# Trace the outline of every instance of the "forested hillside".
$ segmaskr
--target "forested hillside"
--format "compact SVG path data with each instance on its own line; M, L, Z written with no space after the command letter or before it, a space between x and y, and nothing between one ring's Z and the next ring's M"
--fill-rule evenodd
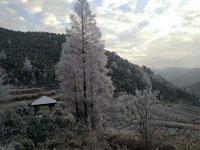
M187 92L182 89L175 86L172 83L168 82L164 79L159 76L154 74L150 69L144 66L142 67L135 65L120 57L115 53L113 53L107 52L108 58L108 66L111 70L111 74L114 85L117 89L118 92L125 91L134 94L135 90L142 90L152 85L152 89L160 92L159 97L160 95L160 99L166 99L172 102L182 101L189 101L195 104L198 100L196 97Z
M59 60L61 50L61 46L65 39L64 35L50 33L38 32L25 32L13 31L1 28L0 29L0 49L1 55L0 64L7 73L8 82L16 86L44 87L44 86L53 88L57 87L57 84L55 76L54 68ZM150 86L155 90L160 91L160 98L165 99L172 101L178 101L182 100L194 103L198 102L197 101L196 97L192 95L177 87L158 76L154 74L151 70L146 67L140 67L137 65L132 64L118 56L118 54L107 51L106 53L108 57L108 64L107 66L110 70L110 74L117 92L121 92L125 91L129 93L135 93L135 90L142 90Z
M64 41L64 35L52 34L53 33L31 32L27 32L27 33L8 30L0 28L0 38L1 58L0 65L4 68L8 75L9 83L14 84L20 86L24 85L35 86L50 86L54 85L55 81L54 67L59 60L61 48L61 45ZM30 60L29 68L27 71L25 61L26 59Z
M197 82L197 83L190 85L188 88L189 91L194 94L200 98L200 82Z

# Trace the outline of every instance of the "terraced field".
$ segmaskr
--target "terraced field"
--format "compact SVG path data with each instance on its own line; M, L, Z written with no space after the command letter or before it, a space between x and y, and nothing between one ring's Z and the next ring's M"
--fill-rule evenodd
M161 127L179 129L186 129L199 130L200 132L200 107L191 105L181 104L165 102L163 102L163 101L156 105L157 108L158 106L159 117L156 118L156 124ZM117 100L115 100L115 101L113 104L113 108L111 109L109 113L110 115L108 119L104 122L104 126L106 127L110 127L114 128L118 130L128 130L132 128L136 122L135 120L127 120L126 117L122 116L120 111L116 109L115 103L117 103Z
M156 118L156 124L162 128L163 133L161 137L173 145L179 146L181 150L183 149L181 146L186 144L191 146L191 150L198 150L199 145L200 141L200 107L196 106L191 106L183 104L179 104L166 102L159 102L158 106L162 113L159 118ZM74 107L73 102L67 101L59 91L54 89L40 88L32 88L30 89L12 89L11 93L11 97L9 101L0 104L0 111L5 110L3 109L8 108L17 112L18 112L19 108L21 110L27 109L25 110L33 110L29 106L33 101L42 96L47 96L53 98L59 102L55 109L54 113L59 109L63 109L61 117L65 119L73 118L73 116L70 109ZM113 132L119 134L123 133L124 136L129 135L137 135L134 128L135 123L138 123L134 120L128 121L126 115L123 119L121 111L114 105L118 102L114 100L112 107L108 113L109 117L103 124L105 131L115 131ZM27 115L29 118L33 117L33 119L35 114L31 113ZM64 104L65 107L64 110L60 104ZM37 116L41 118L41 114Z
M11 105L20 104L31 104L33 101L42 96L47 96L57 100L58 101L62 99L62 96L60 92L56 90L52 89L42 88L31 88L27 89L12 89L10 95L11 93L10 99L8 101L2 102L1 101L0 108Z
M158 105L161 110L165 110L158 120L158 124L159 126L168 128L187 129L200 130L200 107L196 106L192 106L181 104L176 104L170 103L162 102ZM63 96L58 90L45 88L30 88L28 89L12 89L11 92L11 99L8 101L0 104L0 108L3 108L10 105L25 104L31 104L33 101L42 96L47 96L52 98L58 101L63 100L69 105L69 109L72 105L72 102L64 100ZM120 113L118 110L112 109L112 110L111 114L112 118L104 123L105 128L106 127L110 127L118 129L127 129L132 128L130 127L134 125L134 123L130 123L125 120L117 118L116 116L121 116L117 114ZM166 116L167 113L167 118Z

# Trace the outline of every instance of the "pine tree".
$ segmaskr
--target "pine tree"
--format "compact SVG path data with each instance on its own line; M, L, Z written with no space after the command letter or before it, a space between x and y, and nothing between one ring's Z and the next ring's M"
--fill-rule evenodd
M63 89L67 96L75 101L76 115L82 118L86 124L90 124L93 129L100 124L101 116L101 112L110 98L112 97L113 92L113 88L111 80L107 75L108 71L106 68L107 58L105 54L104 45L101 39L101 33L99 29L96 25L95 17L92 13L86 0L77 0L77 1L74 7L75 14L70 16L71 20L71 28L67 29L66 38L66 42L62 46L62 52L61 56L60 61L57 66L57 74L61 84L62 89Z

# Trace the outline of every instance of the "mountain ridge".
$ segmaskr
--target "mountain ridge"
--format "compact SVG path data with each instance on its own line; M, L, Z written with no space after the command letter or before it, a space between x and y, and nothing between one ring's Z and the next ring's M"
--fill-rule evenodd
M159 75L170 82L175 84L176 85L180 87L187 87L200 81L200 68L185 68L173 67L175 68L162 69L158 70L160 69L153 69L155 73Z
M57 83L54 68L60 58L61 46L65 41L65 34L59 34L43 32L26 32L14 31L0 28L0 41L1 53L5 53L6 58L0 60L0 66L7 72L8 76L8 82L17 86L41 87L44 86L55 88L57 88ZM144 66L141 67L137 65L131 63L113 52L106 51L106 55L108 56L108 62L107 66L111 71L109 75L112 77L113 83L116 88L116 92L125 92L135 94L135 90L143 90L149 86L148 79L151 82L153 90L157 90L160 91L160 98L163 99L176 102L183 101L191 102L196 104L196 98L182 89L175 86L171 83L168 82L159 76L154 74L152 70ZM32 67L31 73L24 70L24 63L26 57L30 60Z

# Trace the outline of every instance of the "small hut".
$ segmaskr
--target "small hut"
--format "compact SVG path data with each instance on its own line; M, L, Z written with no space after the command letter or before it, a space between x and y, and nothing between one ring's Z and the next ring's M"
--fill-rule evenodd
M33 106L35 111L35 115L36 115L39 108L39 107L44 106L48 106L51 111L52 111L53 108L57 102L57 101L49 97L45 96L44 96L40 98L35 101L31 104L32 108Z

